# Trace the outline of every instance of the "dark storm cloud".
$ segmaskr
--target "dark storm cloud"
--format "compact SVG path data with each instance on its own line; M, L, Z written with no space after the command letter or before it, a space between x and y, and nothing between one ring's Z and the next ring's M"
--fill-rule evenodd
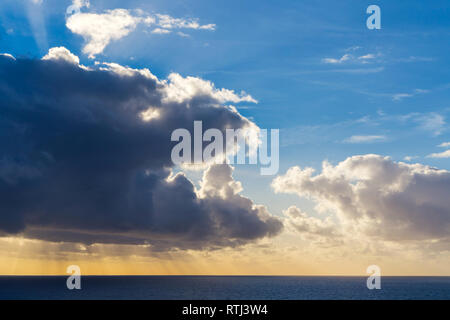
M117 65L109 65L92 71L80 66L64 51L59 51L63 58L56 56L49 60L16 60L0 55L0 232L54 241L61 241L151 244L158 248L195 248L238 245L255 239L276 234L281 228L281 223L249 200L234 192L225 195L195 190L193 185L183 174L168 178L172 164L170 135L175 128L192 129L194 120L203 120L203 128L239 128L249 125L249 121L230 108L222 107L223 102L248 98L214 88L201 79L176 77L171 81L160 81L147 71L127 69ZM150 108L158 111L158 118L147 121L142 120L141 113ZM209 170L227 171L232 169L226 165L217 165ZM206 173L203 181L205 189L213 178ZM225 185L234 183L230 172L223 181Z

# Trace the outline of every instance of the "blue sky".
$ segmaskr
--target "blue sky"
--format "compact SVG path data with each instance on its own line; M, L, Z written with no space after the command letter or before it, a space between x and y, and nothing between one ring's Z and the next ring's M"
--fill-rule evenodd
M448 57L450 50L450 4L446 1L323 1L319 2L307 1L109 1L92 0L87 11L100 13L112 8L140 9L148 13L160 13L181 18L197 18L201 24L216 24L215 31L187 30L187 38L175 34L161 35L148 33L142 26L119 40L111 42L96 58L136 68L147 67L161 79L171 72L195 76L210 80L220 87L246 91L260 102L255 105L242 103L237 107L243 115L253 120L262 128L281 128L280 174L295 165L319 168L324 159L337 163L352 155L373 153L390 156L398 162L409 156L411 161L450 170L450 158L430 158L426 155L445 151L436 145L450 141L448 122L450 111L450 61ZM42 57L51 47L63 46L80 57L82 64L91 65L95 61L82 52L84 40L66 27L66 9L72 1L43 0L40 5L28 0L17 1L5 0L0 5L0 52L10 53L17 57ZM271 178L258 176L257 169L245 166L237 168L236 175L242 177L245 193L279 213L289 203L301 201L288 195L274 195L270 188ZM380 5L382 30L367 30L365 9L371 4Z

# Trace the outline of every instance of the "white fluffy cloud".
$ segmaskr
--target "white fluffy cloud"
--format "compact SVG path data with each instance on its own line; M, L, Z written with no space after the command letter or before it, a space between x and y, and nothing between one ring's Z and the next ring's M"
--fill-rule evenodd
M217 90L212 82L195 77L183 77L177 73L173 73L168 76L168 80L165 81L164 93L166 102L174 102L181 103L194 97L209 96L213 97L218 101L222 103L227 102L237 103L244 102L257 103L257 101L251 96L242 91L239 95L232 90L222 88Z
M81 12L82 8L91 6L88 0L74 0L72 4L67 10L68 17L66 23L67 28L76 34L80 35L84 38L86 43L83 49L83 53L87 54L90 59L103 52L107 45L126 36L136 29L137 25L140 24L154 28L151 33L160 34L170 34L172 29L184 29L215 30L215 24L211 24L201 25L197 19L186 19L174 18L168 15L158 14L150 15L146 14L141 10L133 10L121 9L107 10L102 13L85 13Z
M450 227L450 171L440 170L419 164L408 164L400 162L394 162L390 158L377 155L363 155L348 158L335 166L324 161L322 172L316 175L313 168L291 167L286 174L278 177L273 182L273 188L280 193L294 193L315 200L318 211L331 211L336 213L340 223L348 232L356 232L368 236L391 241L410 240L423 240L448 243Z
M94 58L98 54L102 52L111 41L121 39L133 31L141 20L141 18L131 15L129 11L124 9L117 9L113 10L109 10L102 14L88 13L77 13L67 18L66 26L74 33L83 36L86 42L86 44L83 49L83 53L88 54L90 58Z
M55 61L61 60L78 65L79 65L80 61L78 57L70 52L69 50L64 47L54 47L49 50L48 54L47 54L41 59L44 60L57 60Z

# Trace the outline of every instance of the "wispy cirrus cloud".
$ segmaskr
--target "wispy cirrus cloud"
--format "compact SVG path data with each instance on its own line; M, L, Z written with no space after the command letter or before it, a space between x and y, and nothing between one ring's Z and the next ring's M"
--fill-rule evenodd
M368 60L375 59L376 57L376 55L374 54L365 54L367 55L360 56L359 55L358 60Z
M410 98L415 96L419 94L423 94L428 93L431 91L424 89L416 89L410 93L397 93L392 95L392 100L395 101L400 101L406 98Z
M377 73L381 72L385 70L385 68L381 66L382 67L368 68L353 68L337 69L333 69L327 71L329 72L341 73L354 74L366 74Z
M440 144L439 143L438 147L446 148L450 147L450 142L444 142Z
M326 58L322 59L322 62L330 64L338 64L342 63L351 59L351 55L350 54L346 54L339 58Z
M360 143L370 143L379 142L387 140L387 137L383 135L354 135L344 140L344 143L351 143L355 144Z
M152 30L151 33L156 34L167 34L171 33L171 30L164 29L160 28L156 28Z
M357 118L334 123L319 124L311 124L282 129L280 137L282 146L296 145L312 143L364 143L390 141L395 141L396 139L405 135L405 131L401 131L393 130L393 128L401 128L406 131L408 136L422 136L426 134L434 137L439 136L447 131L446 113L431 112L427 113L389 114L380 111L375 115L368 115ZM371 134L375 132L379 134Z
M345 54L339 58L331 58L327 57L322 59L322 62L326 64L340 64L353 62L354 63L367 63L371 60L375 59L381 54L376 54L370 53L362 55L355 55L348 53Z
M405 120L410 120L418 124L419 128L425 131L431 132L434 136L438 136L442 134L446 129L446 121L444 116L440 114L432 112L434 113L423 114L413 113L401 117Z
M396 59L395 61L400 62L410 63L413 62L431 62L436 60L435 58L431 57L430 57L410 56L409 57Z
M166 14L155 14L156 20L156 24L160 27L164 29L190 29L209 30L214 31L217 26L214 24L209 24L203 25L199 24L198 19L186 19L174 18Z
M341 56L336 58L332 57L326 57L321 59L321 62L324 64L336 66L336 69L326 70L328 72L342 73L353 74L365 74L376 73L384 71L384 66L380 65L368 68L362 66L379 62L378 56L379 57L383 55L380 53L364 53L356 54L362 47L356 46L344 50L346 53Z
M429 158L450 158L450 150L446 150L446 151L435 153L430 154L426 157ZM438 147L445 148L450 148L450 142L444 142L440 144L439 143Z
M417 156L405 156L403 159L406 161L410 162L415 159L420 158Z
M427 156L429 158L450 158L450 150L446 150L446 151L438 153L433 153Z

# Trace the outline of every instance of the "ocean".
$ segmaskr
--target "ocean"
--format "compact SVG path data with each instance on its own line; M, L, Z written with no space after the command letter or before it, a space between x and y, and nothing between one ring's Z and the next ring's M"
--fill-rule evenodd
M136 276L82 276L81 281L81 290L68 290L66 286L67 276L0 276L0 300L21 299L69 299L111 299L190 300L303 300L341 299L350 300L422 299L450 299L450 277L381 277L381 290L369 290L366 286L366 277L289 276Z

